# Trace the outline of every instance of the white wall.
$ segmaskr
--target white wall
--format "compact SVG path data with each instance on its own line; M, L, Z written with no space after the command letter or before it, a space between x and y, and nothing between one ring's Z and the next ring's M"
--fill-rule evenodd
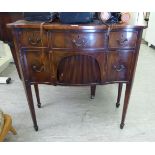
M138 12L130 12L131 16L130 21L131 24L134 24L138 19Z
M151 12L150 15L148 24L148 28L146 32L145 40L147 41L149 46L151 45L151 44L155 46L155 12Z
M131 16L130 24L131 23L132 24L142 25L146 25L147 24L145 20L144 19L143 12L130 12ZM143 29L143 33L142 38L145 39L146 32L146 28L144 31Z

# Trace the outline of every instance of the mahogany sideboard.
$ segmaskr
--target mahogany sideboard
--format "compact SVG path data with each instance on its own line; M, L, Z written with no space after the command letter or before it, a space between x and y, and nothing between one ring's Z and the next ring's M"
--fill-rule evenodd
M14 52L16 64L18 64L19 70L24 87L34 126L34 128L37 132L38 128L31 89L31 85L35 86L36 95L39 109L41 107L38 84L63 85L66 86L90 86L91 94L92 99L95 95L96 85L102 85L114 83L118 83L118 94L116 107L119 107L122 88L122 84L126 84L126 88L123 109L120 127L122 129L123 128L133 82L138 57L142 34L144 27L145 26L119 24L111 25L97 24L71 25L56 23L57 22L52 23L30 22L22 20L13 23L7 24L8 28L11 28L13 36L15 48Z

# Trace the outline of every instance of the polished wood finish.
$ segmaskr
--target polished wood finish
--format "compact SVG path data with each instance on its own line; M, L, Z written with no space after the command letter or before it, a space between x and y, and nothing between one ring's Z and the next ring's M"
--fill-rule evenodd
M112 48L121 48L125 49L128 48L126 49L131 48L135 48L136 46L136 44L138 32L133 30L133 31L124 32L126 31L118 32L119 31L115 32L115 31L111 33L110 32L109 39L110 37L109 42L109 47Z
M39 91L38 84L34 84L35 94L36 92L37 104L38 108L41 108L41 105Z
M120 105L120 102L122 90L123 83L119 83L118 90L118 95L116 105L117 109Z
M98 32L94 33L93 32L88 33L76 32L54 32L56 33L52 33L50 40L51 38L53 42L53 48L105 48L105 45L106 33L102 33L102 34ZM90 40L86 39L88 38L92 38ZM101 40L100 42L97 40Z
M138 56L142 33L144 26L132 25L118 24L109 26L92 24L78 25L68 25L57 23L46 23L36 22L18 21L14 23L8 24L8 27L12 29L16 50L15 50L20 70L21 76L25 89L35 129L38 130L33 102L31 89L31 85L35 85L36 94L39 105L40 103L38 84L42 84L74 86L90 86L91 90L91 99L95 96L96 85L103 85L111 83L119 83L117 103L116 106L119 107L123 83L126 84L126 90L121 123L120 128L123 128L128 105L136 67Z
M125 98L124 101L123 110L121 122L120 127L122 130L124 126L124 123L125 119L128 106L131 93L131 89L132 89L130 82L129 84L126 84Z
M38 127L36 117L34 106L32 94L31 86L27 81L23 81L23 85L25 90L25 95L26 93L27 100L31 115L34 126L34 128L37 132L38 131Z

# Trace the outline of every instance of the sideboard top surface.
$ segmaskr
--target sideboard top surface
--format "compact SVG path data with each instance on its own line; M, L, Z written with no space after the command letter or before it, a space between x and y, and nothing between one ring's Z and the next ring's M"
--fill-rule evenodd
M41 22L31 22L23 20L18 20L20 21L15 21L17 22L7 24L7 27L10 28L40 28L43 23L43 28L46 29L58 29L62 30L61 29L65 30L70 29L75 30L80 29L78 30L86 29L90 30L95 29L101 30L103 29L107 29L108 27L107 25L103 24L90 23L88 24L62 24L58 22L47 23ZM142 29L147 27L144 25L138 25L131 23L133 24L115 24L109 25L110 29L114 29L131 28L135 28Z

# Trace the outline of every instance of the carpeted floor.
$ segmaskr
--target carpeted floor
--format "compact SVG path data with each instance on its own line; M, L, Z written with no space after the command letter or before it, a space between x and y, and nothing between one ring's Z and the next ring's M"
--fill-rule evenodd
M4 111L12 116L13 120L13 124L19 134L15 136L9 133L4 141L81 141L155 141L155 69L155 49L145 46L147 45L142 44L136 72L135 81L134 83L126 120L126 124L123 130L120 130L119 126L121 118L123 100L124 98L124 88L121 100L121 106L117 110L115 106L117 94L117 84L102 86L97 86L96 96L94 100L90 99L90 87L63 87L57 86L57 87L46 85L40 85L41 102L44 106L40 109L37 108L35 94L34 97L35 106L39 129L38 133L34 131L30 114L21 81L19 79L14 65L12 63L0 76L10 76L12 79L12 83L7 85L0 85L0 106Z

